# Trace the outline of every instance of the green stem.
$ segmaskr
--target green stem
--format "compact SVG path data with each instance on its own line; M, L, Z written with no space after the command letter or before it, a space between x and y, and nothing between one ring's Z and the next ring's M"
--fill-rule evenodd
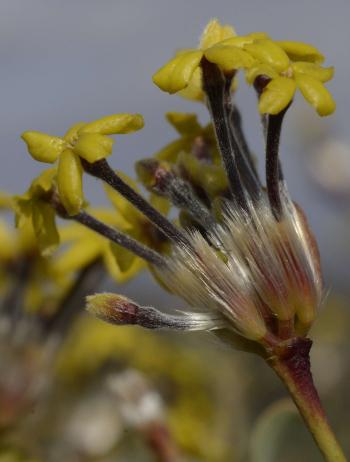
M287 388L290 394L313 437L327 462L346 462L347 460L329 424L313 381L310 365L309 352L312 344L311 340L303 338L296 338L293 344L287 347L282 354L278 354L269 360L270 365L281 379Z

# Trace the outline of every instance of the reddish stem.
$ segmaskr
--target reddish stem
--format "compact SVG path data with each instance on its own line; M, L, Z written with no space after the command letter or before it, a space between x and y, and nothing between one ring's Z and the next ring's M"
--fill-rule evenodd
M309 354L312 343L310 339L299 337L293 340L289 345L281 347L275 351L276 355L269 359L269 363L286 386L289 392L300 412L316 443L323 454L326 462L346 462L345 456L337 441L328 421L323 408L317 391L314 384L310 366L310 359Z

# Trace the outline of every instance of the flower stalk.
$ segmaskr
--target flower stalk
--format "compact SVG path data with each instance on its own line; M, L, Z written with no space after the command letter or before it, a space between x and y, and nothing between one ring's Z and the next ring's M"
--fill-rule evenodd
M109 165L107 161L104 159L91 163L84 161L82 164L86 172L102 180L109 185L127 199L132 205L143 213L154 225L158 227L161 232L170 239L177 242L187 243L185 237L179 229L168 220L157 210L139 194L124 181Z
M107 225L86 212L82 211L75 215L69 216L63 206L54 194L50 199L50 203L59 215L61 218L74 220L75 221L103 236L110 241L123 247L148 262L159 267L165 265L165 258L160 254L124 233Z
M280 190L280 183L282 179L280 176L281 170L279 159L279 148L282 125L284 117L288 107L280 113L276 115L270 115L268 118L266 140L266 175L267 191L270 204L275 217L278 221L281 217L282 211L282 204Z
M74 220L94 231L102 235L112 242L113 242L129 250L136 255L154 265L159 266L163 266L166 259L155 251L123 233L106 225L89 214L85 212L81 212L74 217Z
M236 142L234 146L231 144L235 141L231 134L229 123L225 108L225 90L226 84L225 79L220 70L215 64L211 63L204 58L201 65L203 72L203 87L207 97L207 102L213 121L216 137L228 178L230 188L234 199L240 207L246 208L246 200L234 153L240 150Z
M278 354L267 360L269 364L285 385L319 448L327 462L346 462L346 458L331 428L322 405L312 377L309 354L312 344L311 339L298 337L291 343L282 347Z
M261 195L261 186L245 136L243 131L241 115L236 105L233 104L231 90L232 81L233 77L230 75L225 75L226 84L224 90L224 107L229 125L229 133L232 146L234 150L234 154L236 159L237 167L240 173L241 180L251 199L255 201L258 200Z
M180 209L188 211L190 215L207 229L213 229L216 223L214 218L206 206L196 195L190 183L182 178L177 174L167 165L156 159L150 158L139 161L135 166L138 176L148 190L162 196L167 197L174 206Z
M251 172L254 176L254 181L260 185L260 182L257 174L256 169L250 148L249 148L247 139L243 130L242 121L242 117L237 105L231 102L231 95L229 94L229 98L228 102L230 110L230 119L232 131L234 132L235 136L244 156L247 160ZM225 91L230 92L230 88Z

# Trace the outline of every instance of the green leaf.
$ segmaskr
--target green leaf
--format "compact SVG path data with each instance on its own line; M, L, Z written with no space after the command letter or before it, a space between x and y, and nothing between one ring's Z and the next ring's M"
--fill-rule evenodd
M265 410L258 419L252 433L250 449L251 451L251 462L279 462L278 456L281 454L281 445L283 445L284 436L288 430L295 422L298 417L297 411L292 402L288 399L283 399L274 403Z

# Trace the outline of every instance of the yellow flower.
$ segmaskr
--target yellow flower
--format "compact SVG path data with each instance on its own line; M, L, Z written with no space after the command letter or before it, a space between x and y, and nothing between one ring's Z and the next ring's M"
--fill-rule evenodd
M223 72L230 72L242 68L248 68L254 63L254 59L246 51L239 47L228 42L227 39L237 36L234 30L231 26L223 26L215 19L209 22L202 35L199 47L198 49L187 49L179 51L176 56L156 72L153 77L153 82L164 91L172 94L183 90L188 89L183 95L192 99L202 99L202 95L200 89L201 76L200 71L200 64L203 57L209 61L216 64L221 68Z
M63 274L58 278L53 271L55 264L52 258L43 257L40 253L43 247L42 236L46 236L46 231L39 229L39 235L33 227L34 222L33 217L29 216L30 208L35 201L39 201L36 207L40 209L42 205L40 201L40 194L45 194L50 188L51 171L44 173L40 178L34 181L30 190L20 198L14 198L8 195L0 194L0 206L17 212L17 221L20 225L17 230L10 227L4 220L0 220L0 240L2 244L0 250L0 291L2 295L18 285L15 268L19 265L28 264L30 268L23 289L23 307L26 312L36 312L42 305L44 301L47 306L51 300L58 299L69 281L69 274ZM46 254L52 252L56 245L54 239L52 248L48 239L49 250ZM45 213L45 207L41 213Z
M227 189L227 178L221 163L213 130L212 125L202 126L199 122L196 114L190 113L168 112L166 115L167 120L178 133L181 136L168 144L154 155L157 160L171 164L176 164L176 168L181 172L185 172L185 176L196 186L205 190L209 197L214 197Z
M180 136L180 137L168 144L154 155L159 160L175 163L180 152L191 152L195 143L196 139L202 139L208 146L211 152L215 154L215 158L219 159L215 137L211 123L203 127L198 121L196 113L189 113L169 112L165 114L168 121Z
M33 158L41 162L53 163L58 160L57 185L61 202L71 216L77 214L83 205L84 201L83 195L82 176L83 171L81 159L91 163L104 159L112 153L113 140L106 135L130 133L143 128L143 117L138 114L115 114L87 123L79 123L71 127L63 137L57 137L34 131L27 131L22 134L22 138L26 142L29 152Z
M245 72L248 83L253 84L259 76L264 76L270 80L262 90L259 101L259 112L275 115L279 113L286 108L293 98L297 87L301 92L305 99L315 108L319 115L324 116L329 115L334 112L336 105L330 93L323 84L333 78L334 71L333 67L324 68L320 64L325 59L314 46L297 42L274 42L269 39L259 39L244 45L244 49L255 57L257 62Z
M21 229L32 226L36 237L38 246L43 256L51 255L59 243L59 237L55 221L55 211L45 199L52 189L54 178L56 174L55 169L49 169L41 173L39 177L34 180L26 193L21 196L15 196L16 225Z
M201 161L194 156L185 152L181 152L178 157L177 165L180 167L180 170L185 172L186 176L190 179L192 184L204 190L210 199L214 200L215 197L220 196L227 192L228 188L228 182L226 174L222 165L215 165L211 163Z
M301 60L305 62L309 62L318 64L322 64L324 60L324 57L317 48L311 45L302 42L290 41L276 41L275 43L281 47L286 53L292 61L299 61Z

